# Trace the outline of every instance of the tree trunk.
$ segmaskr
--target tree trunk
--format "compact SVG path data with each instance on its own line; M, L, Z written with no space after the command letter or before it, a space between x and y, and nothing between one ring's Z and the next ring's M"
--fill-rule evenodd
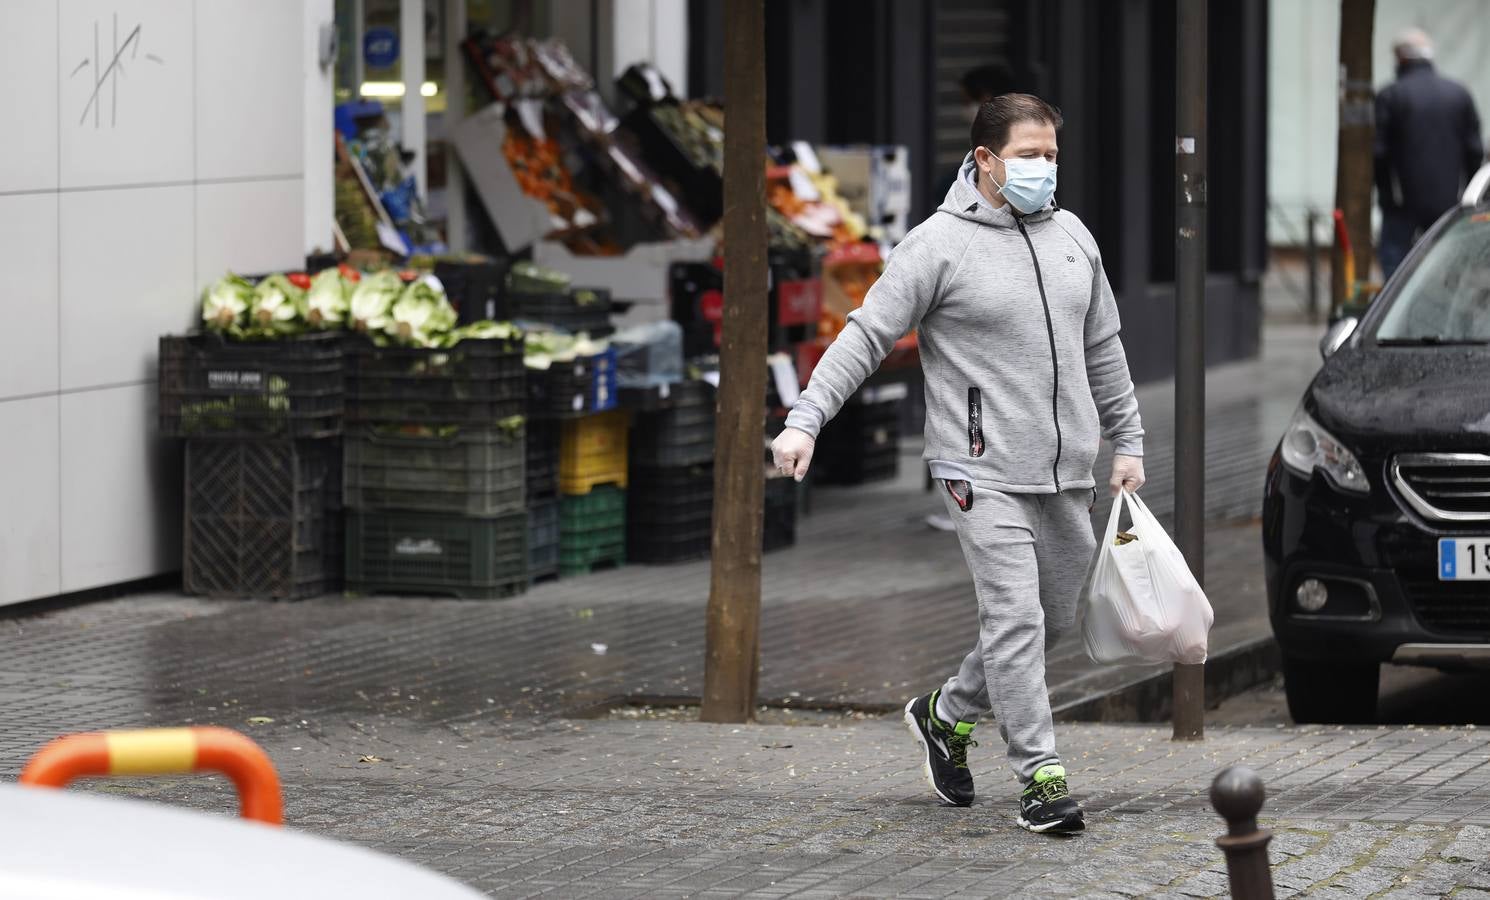
M1374 27L1375 0L1341 0L1341 19L1339 49L1340 66L1338 152L1335 205L1343 213L1354 259L1354 273L1357 281L1369 281L1373 257L1371 233L1371 201L1374 178L1374 94L1372 84L1372 47ZM1332 256L1332 289L1333 311L1338 315L1341 306L1349 300L1354 286L1346 283L1343 249L1337 239Z
M711 585L707 615L706 658L702 720L712 722L747 722L753 717L758 679L760 586L764 481L763 442L767 344L767 228L765 216L765 143L764 0L726 0L724 199L724 302L720 356L721 372L716 436Z

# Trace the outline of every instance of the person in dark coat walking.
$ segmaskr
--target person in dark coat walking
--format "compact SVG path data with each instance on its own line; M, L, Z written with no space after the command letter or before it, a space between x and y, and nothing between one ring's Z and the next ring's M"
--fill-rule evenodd
M1462 84L1439 75L1432 63L1433 47L1428 34L1415 28L1404 31L1393 44L1398 63L1396 81L1381 91L1376 98L1375 177L1383 218L1379 254L1384 276L1389 279L1420 235L1443 213L1457 204L1468 181L1485 160L1480 121L1471 95Z

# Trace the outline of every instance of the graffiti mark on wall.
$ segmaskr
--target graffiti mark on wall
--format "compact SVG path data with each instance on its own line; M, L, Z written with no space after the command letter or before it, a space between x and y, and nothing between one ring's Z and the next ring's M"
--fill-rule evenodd
M100 24L96 19L93 28L93 53L81 61L72 71L68 78L74 78L83 72L91 70L92 88L79 119L79 126L85 125L91 114L95 129L102 127L105 118L103 105L108 104L107 123L111 128L118 125L118 99L121 80L126 80L130 67L140 60L143 37L142 24L137 24L125 34L121 43L118 16L115 12L112 22L112 38L108 49L101 44ZM144 52L143 60L158 65L164 65L164 60L155 54Z

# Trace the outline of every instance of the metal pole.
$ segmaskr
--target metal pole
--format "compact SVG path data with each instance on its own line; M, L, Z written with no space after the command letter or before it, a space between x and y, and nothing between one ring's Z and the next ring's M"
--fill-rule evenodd
M1176 269L1176 386L1175 505L1177 542L1197 580L1204 584L1205 325L1204 318L1206 267L1206 182L1207 0L1177 0ZM1204 666L1176 664L1173 675L1173 739L1198 740L1203 737Z
M1310 322L1319 322L1319 286L1317 223L1317 215L1312 208L1306 211L1306 250L1308 314Z
M1217 839L1216 843L1225 853L1233 900L1275 900L1267 849L1272 837L1271 832L1258 828L1257 817L1265 798L1265 787L1258 775L1249 768L1237 766L1222 771L1214 780L1210 792L1211 804L1228 823L1228 834Z
M725 45L724 252L725 261L720 384L716 427L715 490L710 593L706 629L706 663L701 720L711 722L747 722L753 716L758 679L760 589L764 483L763 435L768 313L767 225L765 215L765 105L764 0L725 0L725 27L730 38Z

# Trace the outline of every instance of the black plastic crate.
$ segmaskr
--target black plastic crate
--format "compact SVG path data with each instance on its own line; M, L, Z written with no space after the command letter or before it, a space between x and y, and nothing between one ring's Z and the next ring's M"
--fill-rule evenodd
M658 412L681 407L706 405L712 409L716 403L716 393L714 388L704 381L685 381L669 384L651 385L643 387L625 386L620 388L620 405L625 408L644 413Z
M527 423L526 464L527 495L530 502L538 499L557 497L558 489L560 431L557 423L551 420L530 419Z
M815 447L813 475L816 483L850 485L892 478L898 474L901 400L897 397L889 400L866 402L857 395L820 433Z
M407 510L484 517L524 508L526 491L525 476L527 448L521 423L508 427L487 428L465 427L446 437L401 433L360 426L345 440L345 503L348 508L369 511Z
M337 589L341 577L340 446L336 441L268 441L190 440L186 442L183 553L183 585L186 592L210 597L295 599Z
M646 523L659 526L680 525L697 522L708 523L714 510L714 465L701 465L678 468L632 468L626 493L627 519L631 523Z
M831 452L825 453L820 450L814 456L813 472L815 481L820 484L837 485L853 485L896 478L899 466L899 448L897 442L876 448L862 447L855 450L832 448Z
M529 584L558 574L560 543L559 518L559 501L555 498L531 503L529 507Z
M522 510L489 519L406 512L347 512L346 589L354 593L388 593L448 595L467 599L496 599L522 593L528 585L528 511Z
M343 347L340 333L326 332L269 341L233 341L211 333L159 338L159 425L162 436L175 437L259 438L268 437L314 439L334 437L342 433L344 408Z
M501 298L508 265L503 261L451 260L437 260L434 267L434 274L440 281L450 301L457 311L460 322L465 323L498 318L501 311Z
M531 370L527 375L528 408L531 416L538 418L571 419L616 408L619 400L615 351L609 348L600 354L564 362L555 362L546 370Z
M799 485L792 477L767 479L765 487L763 543L763 553L795 545Z
M541 323L572 333L586 332L593 337L604 337L616 331L610 320L612 305L609 290L600 289L573 288L564 292L535 293L512 291L506 295L504 309L507 317L514 320Z
M450 348L379 347L362 336L351 336L347 358L347 417L352 422L376 424L451 424L489 426L526 412L526 369L523 362L523 345L520 339L465 340Z
M555 499L547 499L531 504L528 509L529 521L529 541L530 549L547 546L551 544L557 546L560 540L559 500Z
M655 466L688 466L711 463L714 457L715 439L715 411L712 403L689 403L666 410L637 415L633 429L630 450L631 458L640 464Z
M627 534L627 556L629 561L638 563L663 564L691 561L709 557L711 552L711 524L707 520L701 526L632 531Z

